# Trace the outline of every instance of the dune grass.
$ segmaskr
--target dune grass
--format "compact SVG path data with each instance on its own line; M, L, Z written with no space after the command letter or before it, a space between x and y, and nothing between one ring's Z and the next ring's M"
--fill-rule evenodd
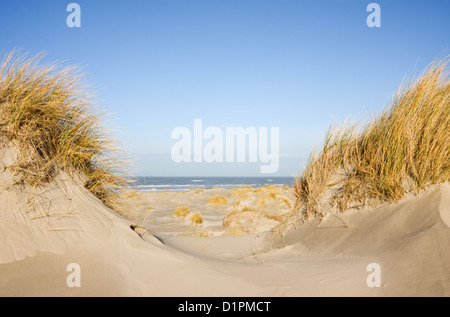
M20 149L20 160L13 166L19 182L39 186L53 179L59 169L71 173L77 173L84 178L86 188L109 206L113 208L117 190L126 187L126 181L123 175L124 162L119 157L120 149L117 144L106 132L105 127L101 125L103 114L98 110L79 70L75 67L62 67L58 64L40 65L43 55L32 57L17 51L13 51L4 55L0 65L0 136L2 140L11 141Z
M189 212L190 211L188 207L182 206L175 208L174 215L181 218L187 217L186 216Z
M221 195L215 195L207 201L207 204L220 205L224 205L228 204L228 199L225 197Z
M189 217L189 222L190 220L193 224L198 225L202 224L203 222L203 218L202 218L200 213L198 212L197 212L193 214Z
M392 103L379 115L364 125L343 123L340 127L328 130L321 151L313 151L303 172L295 181L294 192L296 200L295 207L306 219L324 212L319 208L325 196L334 188L331 204L341 211L369 203L396 202L410 192L417 192L429 185L448 181L450 174L450 88L448 74L448 57L429 65L415 80L400 88L394 97Z

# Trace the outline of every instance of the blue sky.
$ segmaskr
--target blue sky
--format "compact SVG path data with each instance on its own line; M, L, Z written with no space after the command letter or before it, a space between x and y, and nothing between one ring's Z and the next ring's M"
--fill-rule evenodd
M0 49L2 53L14 48L21 48L33 54L47 51L46 61L63 61L67 64L82 65L96 91L100 107L111 113L107 121L135 164L133 174L143 176L258 176L261 163L174 163L169 152L176 141L170 138L172 129L181 126L193 128L194 119L201 118L205 127L280 127L280 166L275 176L290 176L300 173L313 146L320 143L330 123L351 119L366 119L371 114L380 112L389 102L402 80L449 51L450 41L450 1L421 1L401 0L379 1L349 0L308 1L292 0L206 0L48 1L19 0L0 3ZM73 1L81 6L81 28L68 28L66 7ZM373 1L381 6L381 28L368 28L366 7Z

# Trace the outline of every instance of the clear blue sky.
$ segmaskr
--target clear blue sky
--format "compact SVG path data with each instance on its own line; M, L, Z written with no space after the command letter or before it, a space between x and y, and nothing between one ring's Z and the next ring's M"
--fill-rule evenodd
M134 174L149 176L258 176L261 163L173 163L169 152L176 141L170 138L171 130L179 126L193 127L194 118L202 118L204 126L280 127L280 164L277 176L290 176L300 172L313 146L321 142L329 124L350 118L359 119L380 111L388 104L401 81L415 71L419 71L436 58L450 51L450 1L391 0L387 1L343 0L313 1L289 0L143 0L111 1L89 0L69 1L19 0L0 3L0 48L2 53L14 48L21 48L34 54L44 51L48 53L45 61L63 60L68 64L82 65L95 89L102 108L111 113L109 123L135 163ZM81 6L81 28L68 28L66 7L73 1ZM373 1L381 6L381 28L368 28L366 7Z

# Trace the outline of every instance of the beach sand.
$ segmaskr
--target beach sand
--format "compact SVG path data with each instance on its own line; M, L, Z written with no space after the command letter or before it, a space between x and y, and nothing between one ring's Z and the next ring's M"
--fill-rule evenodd
M0 296L365 296L450 296L450 185L446 183L432 187L416 196L409 196L398 203L360 211L339 215L330 214L320 223L306 223L289 216L288 202L290 198L288 189L268 187L260 191L244 190L207 189L202 191L146 193L130 192L126 200L130 205L134 220L128 220L116 214L83 187L81 181L63 172L47 185L35 188L14 184L14 176L8 168L14 161L17 154L11 149L2 149L0 169ZM71 262L80 266L81 287L68 287L66 280L70 273L66 268ZM381 287L369 287L366 280L371 273L367 269L372 262L380 266ZM181 206L189 207L189 213L184 217L174 216L174 210ZM204 223L194 224L188 218L198 211ZM207 202L217 195L226 198L226 202L216 197L215 204Z

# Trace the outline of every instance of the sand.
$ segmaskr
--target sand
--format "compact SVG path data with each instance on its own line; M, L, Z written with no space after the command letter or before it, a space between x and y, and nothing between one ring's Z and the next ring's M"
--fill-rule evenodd
M304 223L294 217L286 221L289 208L260 203L264 216L255 215L259 209L245 211L231 222L241 230L223 228L223 218L232 211L233 204L238 198L230 190L210 189L200 192L130 193L129 201L133 208L135 220L127 220L106 207L82 186L82 181L61 171L51 184L36 188L13 184L15 178L9 168L17 154L11 149L3 149L0 161L0 296L277 296L450 296L450 183L431 187L417 196L409 196L398 203L377 208L351 212L348 216L349 226L345 226L347 215L330 215L320 223ZM181 219L173 215L175 206L188 205L191 214L198 211L205 222L195 225L186 218ZM77 263L80 268L81 287L68 287L66 280L71 272L66 271L69 263ZM369 287L366 280L372 272L366 269L371 262L380 265L380 287ZM227 197L229 203L221 205L206 203L216 195ZM243 205L258 202L247 197ZM288 192L277 193L289 197Z

